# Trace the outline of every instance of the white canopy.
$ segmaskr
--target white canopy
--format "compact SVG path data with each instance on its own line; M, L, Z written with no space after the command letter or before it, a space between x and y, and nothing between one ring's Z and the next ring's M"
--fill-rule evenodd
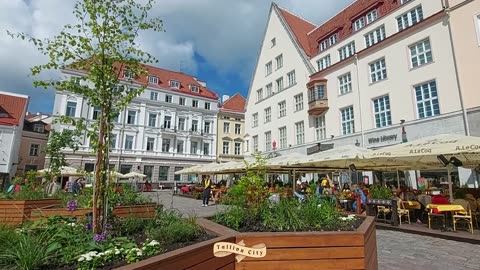
M293 164L302 162L307 160L308 156L304 154L294 152L292 153L284 154L284 155L269 159L266 160L266 164L267 169L278 168L284 166L292 165Z
M290 165L301 166L309 166L322 168L327 169L348 169L349 165L353 164L359 169L369 165L373 166L375 164L367 164L364 156L372 150L362 148L352 145L345 145L336 148L324 151L308 156L302 160L295 161Z
M187 174L197 174L197 172L203 165L195 165L190 167L184 168L181 170L175 172L176 175Z
M130 172L126 174L121 178L145 178L147 175L136 172Z
M85 172L81 172L79 169L67 166L65 166L60 168L60 175L63 176L83 176ZM50 172L50 169L48 168L44 168L46 169L39 170L38 173L45 174Z

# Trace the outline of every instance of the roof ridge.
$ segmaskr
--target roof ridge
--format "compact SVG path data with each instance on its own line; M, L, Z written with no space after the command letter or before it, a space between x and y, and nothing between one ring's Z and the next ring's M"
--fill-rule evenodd
M314 29L307 33L307 37L309 35L316 30L334 18L342 12L349 8L351 6L359 0L352 0L352 2L344 8L336 13L332 16L330 17L322 23L315 27Z
M317 27L317 25L309 20L305 18L290 11L283 7L278 5L277 3L272 3L278 7L276 8L278 8L294 16L310 24L313 26Z

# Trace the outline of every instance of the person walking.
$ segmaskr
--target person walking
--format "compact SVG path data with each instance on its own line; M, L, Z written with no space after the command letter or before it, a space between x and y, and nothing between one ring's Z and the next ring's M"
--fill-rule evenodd
M204 207L208 206L209 202L209 200L211 192L211 183L210 176L207 175L205 179L204 178L203 187L204 185L202 205Z

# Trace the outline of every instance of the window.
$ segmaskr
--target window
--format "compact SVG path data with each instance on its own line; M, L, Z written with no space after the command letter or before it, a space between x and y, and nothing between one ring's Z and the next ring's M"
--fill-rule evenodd
M184 97L180 97L179 100L179 105L185 106L186 104L186 99Z
M182 176L179 174L175 174L174 177L174 181L180 181ZM182 167L174 167L174 171L176 172L181 170L184 168Z
M361 29L365 26L366 22L365 24L365 19L366 18L362 17L358 19L354 22L354 31L357 31Z
M147 138L146 151L153 151L154 149L154 145L155 139L153 138Z
M43 133L45 132L45 128L43 124L34 124L33 127L33 131L39 133Z
M253 141L253 148L254 152L257 152L258 150L258 136L254 136L252 137Z
M203 146L203 154L205 155L209 155L210 153L209 148L210 150L210 144L208 143L204 143Z
M66 116L75 117L76 112L76 108L77 104L76 102L68 101L67 103L66 112Z
M261 88L257 90L257 102L261 101L262 99L263 101L263 89Z
M87 172L93 172L95 167L95 164L93 163L85 163L84 167L84 171Z
M258 113L256 113L252 115L253 120L252 123L252 127L257 127L258 125Z
M328 55L322 58L317 61L318 69L320 71L327 68L331 65L331 59L330 55Z
M154 113L149 113L148 124L149 127L156 127L157 115Z
M329 45L331 46L335 44L337 40L337 34L334 34L330 36L328 40L329 40Z
M121 174L125 174L130 173L132 169L132 165L122 164L120 167L120 172Z
M295 104L295 110L296 112L299 111L303 110L304 106L303 101L303 93L299 94L294 96Z
M34 165L32 164L30 165L25 165L24 170L25 172L32 171L37 171L38 167L38 165Z
M244 141L247 143L245 143L246 151L247 152L249 152L249 140Z
M100 118L101 113L101 109L98 107L93 107L92 120L99 120Z
M199 107L199 101L197 100L192 100L192 107L197 108Z
M235 134L237 134L237 135L241 134L241 124L235 124Z
M476 29L477 33L478 44L480 47L480 15L477 15L475 18Z
M192 92L199 93L199 87L195 85L190 85L190 88Z
M368 13L367 12L366 19L367 24L369 24L376 20L378 17L378 15L377 10L373 10Z
M226 122L224 122L223 128L223 132L226 134L230 133L230 123Z
M322 51L328 48L328 39L324 39L326 40L321 41L319 44L320 51Z
M315 130L316 140L322 140L326 139L326 129L325 120L325 116L315 117Z
M134 137L129 135L126 135L125 138L125 150L132 150L133 148L133 143Z
M271 61L269 62L265 65L265 68L266 76L270 75L272 72L272 63Z
M170 95L166 95L165 98L165 102L170 103L172 103L172 96Z
M149 82L151 84L158 84L158 77L154 76L148 76Z
M192 120L192 124L191 131L196 132L198 131L198 120Z
M321 99L325 99L326 97L325 85L317 85L314 87L309 89L309 102L315 101Z
M193 154L199 154L197 153L198 149L198 142L194 141L191 142L191 146L190 153Z
M148 180L149 179L151 180L152 179L152 175L154 166L152 165L144 165L144 169L143 174L146 175L146 179Z
M296 133L296 144L303 144L304 142L304 122L302 121L300 122L295 123Z
M112 149L116 149L117 147L117 134L111 134L111 136L109 140L110 142L110 148Z
M170 81L170 87L173 88L179 89L180 87L180 83L179 81L171 80Z
M124 72L124 78L127 79L132 79L134 78L134 74L131 70L125 69Z
M401 3L402 5L412 0L401 0Z
M350 72L348 73L343 75L339 77L338 76L339 86L339 94L342 95L348 93L350 93L352 90L352 83L351 78L351 74Z
M155 91L151 91L150 94L150 100L152 100L157 101L158 99L159 93Z
M284 87L283 84L283 77L279 78L276 81L276 91L278 92L282 91Z
M211 123L207 121L205 122L204 123L204 132L208 134L210 133L210 125Z
M184 131L185 129L185 118L179 118L178 121L178 128L180 131Z
M423 13L421 5L419 5L413 9L403 14L396 18L397 20L398 31L401 31L423 20Z
M267 151L267 152L272 150L272 144L271 135L271 131L267 131L269 132L265 132L265 151Z
M272 89L273 87L272 88L272 83L271 83L267 85L266 84L265 90L266 88L266 97L269 97L273 95Z
M240 155L241 153L241 143L239 142L235 142L234 147L234 154L236 155Z
M170 129L171 127L171 116L165 116L164 119L164 123L163 128Z
M287 116L286 115L286 101L281 101L283 102L278 103L279 116L278 116L279 118Z
M282 127L280 128L279 129L279 148L282 149L287 147L287 132L286 127Z
M295 75L295 70L292 71L288 73L287 74L287 83L288 83L287 87L293 86L296 82Z
M229 154L230 142L226 141L223 141L223 152L221 152L225 155L228 155Z
M356 53L355 47L355 43L353 42L350 43L344 46L338 50L339 52L340 61L352 56Z
M184 151L184 141L180 140L177 141L177 145L176 149L177 153L183 153Z
M265 123L267 123L271 122L271 107L267 107L269 108L264 109L265 117Z
M136 111L132 110L128 110L127 117L127 124L135 124L136 118Z
M364 36L366 45L367 48L385 39L386 37L385 30L385 26L383 25L379 27L368 33Z
M271 47L274 47L276 44L276 38L272 38L274 39L271 39Z
M386 67L385 60L384 58L381 59L376 61L370 64L370 82L372 83L383 80L387 78L387 71Z
M210 110L211 108L211 103L210 102L206 102L204 103L204 107L206 110Z
M162 152L169 152L170 150L170 141L172 140L168 139L164 138L163 140L162 138Z
M279 68L283 67L283 54L278 55L275 59L276 65L276 70L281 69Z
M30 147L29 155L32 156L39 156L40 145L38 144L31 144Z
M426 64L433 62L431 47L429 39L425 40L421 41L409 47L411 60L411 67L413 68Z
M432 116L439 115L440 114L438 98L437 91L436 81L432 81L428 82L415 86L415 93L416 97L417 105L418 118L424 118Z
M375 124L376 128L384 127L389 126L392 124L390 108L390 105L389 96L384 96L373 100L374 111L375 117Z
M169 167L167 166L159 166L159 181L167 181L168 179L168 175Z
M341 112L342 136L343 135L345 135L350 134L355 132L354 123L354 117L353 106L351 106L340 110Z

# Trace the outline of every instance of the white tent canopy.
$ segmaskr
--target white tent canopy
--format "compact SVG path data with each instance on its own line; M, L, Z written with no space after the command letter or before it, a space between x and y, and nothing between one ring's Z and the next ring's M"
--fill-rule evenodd
M284 166L292 165L292 164L301 162L307 160L308 156L300 153L294 152L290 153L270 159L266 160L266 164L267 169L278 168Z
M145 178L147 175L136 172L130 172L126 174L121 178Z
M84 174L85 173L79 170L79 169L67 166L65 166L60 168L60 175L63 176L83 176ZM46 169L39 170L38 173L45 174L50 172L50 169L48 168L44 168Z
M328 169L328 168L335 169L348 169L349 165L353 164L357 167L362 168L369 165L374 165L365 163L365 155L371 152L371 150L363 148L358 147L353 145L346 145L324 151L308 156L302 160L295 161L289 165L302 166L307 166L323 168Z

